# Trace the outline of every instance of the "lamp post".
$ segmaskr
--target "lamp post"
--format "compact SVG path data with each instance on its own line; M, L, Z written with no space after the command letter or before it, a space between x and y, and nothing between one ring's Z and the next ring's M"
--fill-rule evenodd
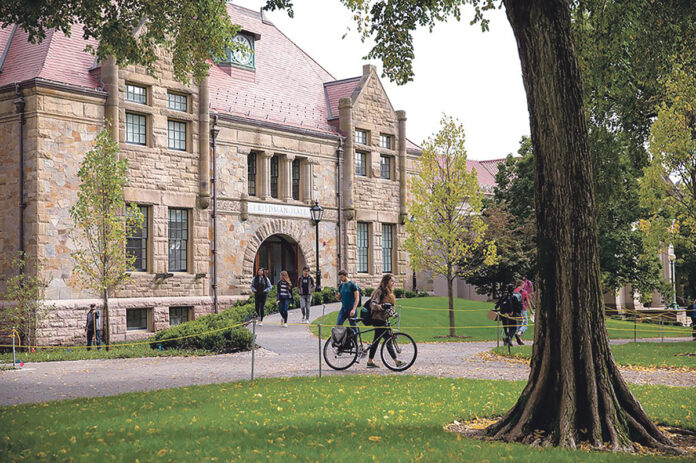
M319 204L317 199L314 203L310 209L311 217L315 224L316 256L316 280L315 291L321 291L321 275L319 265L319 223L322 219L324 210Z

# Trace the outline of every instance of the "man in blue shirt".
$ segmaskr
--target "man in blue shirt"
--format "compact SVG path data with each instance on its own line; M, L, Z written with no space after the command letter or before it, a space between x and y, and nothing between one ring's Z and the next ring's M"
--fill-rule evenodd
M345 270L341 270L339 273L340 286L339 284L339 294L337 294L337 300L341 301L342 305L337 318L337 325L343 325L346 319L349 319L349 323L352 326L356 326L355 322L348 318L356 316L358 303L360 298L358 286L353 282L348 279L348 275Z

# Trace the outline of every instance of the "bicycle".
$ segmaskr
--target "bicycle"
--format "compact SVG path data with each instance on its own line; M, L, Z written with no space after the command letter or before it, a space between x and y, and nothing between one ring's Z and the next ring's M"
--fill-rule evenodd
M324 359L329 366L336 370L345 370L357 362L359 358L365 357L373 343L363 346L362 335L371 332L375 331L379 328L386 328L385 332L381 334L379 338L372 342L382 342L380 353L382 361L386 367L393 371L404 371L411 367L417 358L417 346L411 335L395 330L388 319L385 326L362 330L357 326L351 326L354 333L349 339L347 346L334 346L331 337L325 342L323 349ZM400 362L395 361L389 353L390 347L396 355ZM361 322L363 318L350 318L350 321Z

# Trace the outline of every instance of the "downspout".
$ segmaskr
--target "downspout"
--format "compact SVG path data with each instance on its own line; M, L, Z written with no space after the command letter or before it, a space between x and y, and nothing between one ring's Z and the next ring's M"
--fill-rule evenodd
M19 137L18 141L19 155L19 249L22 259L25 259L25 254L24 237L25 233L24 214L26 207L26 203L24 199L24 126L26 122L25 113L25 101L19 86L19 84L15 84L15 91L17 98L14 103L16 108L16 111L19 115ZM20 272L24 273L24 266L22 266Z
M220 130L217 126L218 120L218 116L214 115L212 125L210 129L210 145L212 148L212 156L213 162L212 175L210 183L213 194L212 209L213 231L213 286L214 308L216 314L219 311L218 304L218 264L217 225L217 191L216 176L217 172L216 165L216 140Z

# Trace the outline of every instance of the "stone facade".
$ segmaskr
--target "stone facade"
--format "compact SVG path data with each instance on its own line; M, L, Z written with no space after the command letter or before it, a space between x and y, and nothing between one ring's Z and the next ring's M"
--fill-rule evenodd
M403 214L405 210L407 177L418 170L418 152L413 144L407 149L405 113L394 111L373 67L365 66L353 89L344 95L350 108L332 114L322 123L304 124L302 113L290 114L303 108L311 119L321 109L308 109L314 102L290 101L278 105L289 115L282 120L267 121L237 110L233 104L223 111L209 101L231 93L239 73L221 74L213 67L210 78L187 86L173 80L171 58L162 52L154 78L139 66L118 67L111 59L88 70L101 84L94 89L30 79L18 87L26 102L24 133L25 247L30 258L29 269L47 283L46 302L51 311L37 336L42 344L82 343L86 313L91 303L102 305L98 295L79 285L70 255L78 249L69 212L78 197L80 163L107 121L129 167L125 200L147 209L146 265L110 296L111 341L142 339L170 325L170 308L186 308L189 319L215 311L215 295L221 309L250 293L250 282L263 250L271 240L296 251L298 273L305 264L314 271L318 259L323 286L337 286L338 271L344 267L361 287L376 286L383 275L382 244L384 223L394 227L392 267L400 288L411 283L407 254L399 248L404 238ZM6 212L0 224L1 281L14 274L8 260L19 249L18 162L19 118L13 105L17 95L14 86L0 87L0 201ZM186 271L171 271L170 210L186 209L187 239ZM357 226L369 223L368 272L358 272ZM261 32L260 41L272 33L259 17L247 12L236 19ZM309 207L317 201L325 211L319 226L319 254L315 249L315 225L310 219ZM171 120L186 126L185 145L171 148ZM304 64L315 70L303 78L317 80L319 93L330 76L312 61ZM132 142L132 116L144 117L145 135L142 144ZM368 153L367 175L355 175L355 150ZM186 110L172 109L168 101L169 92L186 98ZM389 179L380 176L380 156L390 158ZM249 159L256 159L255 189L249 189ZM355 128L368 133L367 143L356 143ZM133 101L133 88L146 94L142 101ZM245 83L261 79L245 69ZM135 330L130 314L137 312L141 325ZM253 97L264 106L271 96ZM389 138L389 146L380 145L380 134ZM283 47L297 48L282 35ZM298 60L307 59L295 51ZM317 101L328 104L323 95ZM300 121L284 121L294 116Z

